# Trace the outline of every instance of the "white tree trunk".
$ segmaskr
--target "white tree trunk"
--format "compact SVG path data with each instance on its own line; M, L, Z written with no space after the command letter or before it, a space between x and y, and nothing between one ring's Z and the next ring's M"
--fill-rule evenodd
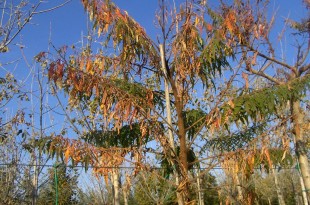
M113 169L112 174L113 191L114 203L114 205L120 205L120 194L119 177L119 173L118 169L114 168L116 169Z
M197 174L197 181L198 195L198 205L204 205L203 194L203 193L201 189L201 179L199 178L200 170L201 169L198 169Z
M169 128L168 130L169 142L171 149L175 151L175 147L172 129L172 123L171 112L170 103L169 88L167 80L166 64L165 59L165 49L163 45L161 44L159 45L161 58L162 70L163 72L165 77L164 81L165 87L165 96L166 104L167 120ZM182 195L178 192L176 192L178 203L180 205L184 205L184 200ZM173 170L175 177L176 185L178 188L179 184L179 177L177 172L174 168ZM176 167L174 163L176 163L172 160L173 167ZM174 155L173 151L172 153L172 157Z
M128 205L128 196L127 191L123 191L123 193L124 197L123 195L124 201L124 205Z
M305 191L304 192L305 188L304 182L301 175L299 175L300 181L302 192L303 203L304 205L308 205L308 201L306 192Z
M126 187L122 186L123 196L124 201L124 205L128 205L128 191Z
M243 195L242 186L240 185L242 185L240 181L239 176L237 173L236 175L235 178L236 176L237 189L238 197L237 198L239 202L242 202L243 200Z
M272 172L274 177L274 181L275 183L277 195L278 199L279 205L285 205L285 201L280 187L278 179L278 174L276 170L274 169L276 168L272 168Z
M293 114L292 120L293 126L293 130L295 137L295 143L296 153L298 160L299 165L301 174L305 188L303 191L305 194L304 201L308 200L307 197L309 197L310 189L310 175L309 164L307 156L307 151L305 144L304 129L303 125L304 121L304 114L300 106L300 101L298 100L294 100L296 101L291 101L292 105L292 116Z
M32 182L32 205L36 205L37 200L37 196L38 180L38 175L37 162L35 158L35 156L33 160L34 164L34 168L33 166L34 172Z

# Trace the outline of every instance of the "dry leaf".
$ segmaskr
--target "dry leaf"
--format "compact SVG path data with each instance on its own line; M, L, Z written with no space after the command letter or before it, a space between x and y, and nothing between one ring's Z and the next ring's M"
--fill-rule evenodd
M249 84L248 75L247 73L242 72L242 77L245 81L245 88L248 89L249 88Z

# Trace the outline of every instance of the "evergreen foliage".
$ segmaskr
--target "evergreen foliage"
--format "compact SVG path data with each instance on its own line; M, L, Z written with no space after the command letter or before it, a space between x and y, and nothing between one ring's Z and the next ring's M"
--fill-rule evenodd
M58 167L57 165L58 187L58 204L61 205L75 205L79 204L78 193L79 193L78 180L78 175L75 169L68 168L65 166L59 165ZM40 205L54 205L56 200L55 177L55 168L50 168L48 171L48 180L46 184L41 188L37 204Z

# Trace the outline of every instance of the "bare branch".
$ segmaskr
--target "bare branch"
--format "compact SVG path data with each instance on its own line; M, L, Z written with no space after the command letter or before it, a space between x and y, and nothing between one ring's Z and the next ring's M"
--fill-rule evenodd
M67 0L67 1L59 5L45 10L34 12L32 13L35 14L39 14L49 12L57 9L64 6L65 5L72 1L73 0Z
M295 68L289 65L288 64L278 60L273 57L270 57L262 53L256 49L253 48L253 47L246 45L246 46L250 51L258 53L257 54L257 55L268 60L280 65L291 70L295 73Z

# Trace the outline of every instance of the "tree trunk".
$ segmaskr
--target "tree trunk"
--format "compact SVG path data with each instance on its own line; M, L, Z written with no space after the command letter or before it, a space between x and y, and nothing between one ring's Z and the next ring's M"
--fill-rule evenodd
M35 158L35 156L33 160L34 164L34 168L33 166L34 172L32 182L32 205L36 205L37 200L37 196L38 182L38 175L37 162Z
M115 168L114 170L113 168L112 175L113 191L114 205L120 205L120 194L119 177L119 173L117 169Z
M277 195L278 199L279 205L285 205L285 201L280 187L279 185L278 178L278 174L276 170L274 169L276 168L272 168L272 172L274 177L274 180L276 188Z
M188 172L188 167L187 152L186 137L186 133L184 123L183 114L182 116L183 107L180 101L180 99L175 100L176 111L177 109L178 124L178 128L179 130L178 135L180 143L179 162L180 170L182 177L179 188L180 193L183 195L185 203L190 201L189 191ZM175 96L178 98L176 95Z
M124 189L123 190L123 195L124 201L124 205L128 205L128 191Z
M162 70L164 74L165 80L164 78L165 90L166 109L167 115L168 128L169 142L170 146L173 151L171 151L171 156L174 158L175 158L176 149L175 148L174 139L172 129L172 123L171 112L170 101L168 79L166 63L165 56L165 49L163 45L161 44L158 46L160 47L161 61L162 66ZM176 192L178 204L180 205L184 205L184 199L180 192ZM176 182L176 185L178 188L179 184L179 175L175 168L173 170ZM176 161L173 159L171 160L173 167L177 167L175 165Z
M305 140L304 135L304 130L303 125L304 115L302 110L300 106L300 101L298 100L291 100L292 112L293 132L295 136L295 143L296 153L298 160L299 165L301 174L305 187L304 192L305 192L307 197L309 197L310 187L310 175L309 164L307 156L307 152Z
M237 190L238 195L237 197L237 201L241 203L242 203L244 198L243 197L243 193L242 188L241 184L242 185L239 178L239 176L236 172L236 174L235 178L236 176Z
M272 205L270 198L268 198L268 204L271 205Z
M183 102L182 97L180 97L176 86L176 82L171 78L170 77L170 82L175 100L175 106L177 115L178 135L179 140L180 144L179 157L179 170L182 176L180 183L179 188L180 193L183 195L185 203L190 201L189 191L188 172L188 166L187 153L188 151L186 141L186 133L184 121L183 110Z
M201 180L199 176L200 172L200 168L198 168L197 173L197 181L198 197L198 205L204 205L204 200L203 193L201 189Z
M300 181L302 192L302 197L303 201L302 199L304 205L308 205L308 201L306 192L305 191L304 192L305 188L304 182L301 175L299 175Z

